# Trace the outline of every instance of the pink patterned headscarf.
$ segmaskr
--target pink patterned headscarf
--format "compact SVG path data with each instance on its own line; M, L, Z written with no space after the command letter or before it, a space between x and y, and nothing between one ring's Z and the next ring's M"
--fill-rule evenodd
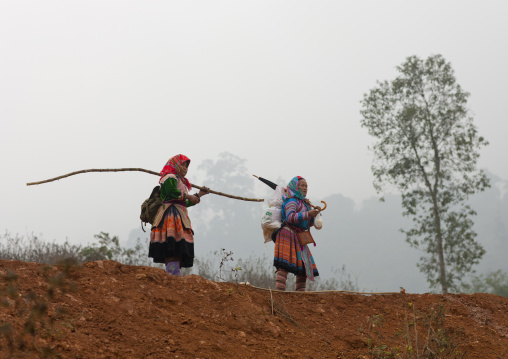
M160 178L159 182L168 174L173 174L182 180L188 189L190 190L191 188L190 182L186 178L181 176L181 167L187 160L190 164L190 159L182 154L179 154L171 158L167 162L160 173Z

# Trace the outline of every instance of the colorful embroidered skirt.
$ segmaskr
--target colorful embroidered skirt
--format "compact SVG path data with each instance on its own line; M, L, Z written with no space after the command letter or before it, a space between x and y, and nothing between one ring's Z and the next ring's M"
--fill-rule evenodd
M148 256L156 263L165 263L165 258L180 257L180 263L181 267L192 267L194 256L194 242L192 229L184 228L180 215L177 209L173 205L167 208L162 219L157 227L152 227L151 231L150 240L149 252Z
M274 265L277 269L281 268L295 274L306 274L306 270L304 262L302 258L302 249L299 243L297 235L293 232L284 227L277 232L274 250ZM313 277L319 276L319 274L313 258L308 247L307 250L309 252Z

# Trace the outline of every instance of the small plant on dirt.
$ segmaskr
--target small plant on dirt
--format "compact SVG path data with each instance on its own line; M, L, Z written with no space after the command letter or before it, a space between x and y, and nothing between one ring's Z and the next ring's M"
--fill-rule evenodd
M238 266L237 266L231 270L234 276L235 282L238 288L238 286L239 272L242 271L242 268Z
M221 261L219 267L219 278L224 281L229 281L228 278L224 278L223 275L223 268L229 260L230 261L234 261L233 256L232 258L233 252L231 251L226 251L223 247L221 250ZM242 294L239 288L238 280L239 278L239 273L242 269L241 267L237 266L231 269L231 271L232 275L228 275L229 278L233 279L234 276L234 284L238 292L238 293ZM234 291L233 287L228 290L228 294L232 294Z
M412 358L416 349L416 358L420 357L419 356L418 339L418 335L416 323L416 317L415 308L413 303L409 303L404 307L405 315L404 319L405 331L405 337L407 341L406 347L406 351ZM414 346L411 338L410 331L410 326L414 327ZM408 315L408 307L412 312L412 319Z
M391 348L384 344L381 344L384 337L380 331L380 330L385 322L386 321L382 314L378 314L366 318L367 320L367 330L365 334L367 335L367 344L368 352L372 358L379 359L383 359L400 358L400 350L397 348ZM365 332L361 326L359 331L363 333Z
M239 277L239 273L242 269L241 267L237 266L236 267L232 269L232 271L234 275L235 285L237 290L239 294L243 295L241 291L240 291L238 279Z
M277 315L286 320L295 326L299 326L299 325L295 320L288 312L285 307L285 303L283 300L277 301L273 299L273 296L271 296L269 301L271 309L271 310L272 317L273 316Z
M51 276L49 267L43 267L43 275L49 287L43 297L32 291L24 292L18 288L18 275L9 269L3 277L3 282L0 288L0 295L1 305L7 310L11 310L13 318L12 322L6 321L0 323L0 351L6 351L12 357L17 350L24 351L35 349L41 358L46 358L54 355L53 350L48 346L38 347L36 341L37 337L46 338L55 336L64 333L56 325L57 321L65 316L65 309L59 306L52 307L51 303L58 292L66 293L75 290L74 284L67 279L71 267L65 266L64 271Z
M223 247L221 250L221 261L219 267L219 278L222 280L227 281L227 279L223 278L222 275L222 270L225 265L228 261L234 261L233 256L232 258L233 252L231 251L227 252Z
M418 316L420 317L426 331L426 340L423 345L419 358L466 358L466 352L461 352L460 347L463 343L461 339L464 335L464 333L454 328L447 328L445 325L445 308L442 304L437 306L430 308L423 312L420 312Z

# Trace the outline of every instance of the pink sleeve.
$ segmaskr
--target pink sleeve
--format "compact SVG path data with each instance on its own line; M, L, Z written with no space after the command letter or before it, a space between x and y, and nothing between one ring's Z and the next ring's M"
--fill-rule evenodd
M286 222L291 223L297 223L301 221L308 220L309 216L308 212L306 210L298 213L297 210L298 205L296 201L297 200L289 200L284 207L284 208L286 215Z

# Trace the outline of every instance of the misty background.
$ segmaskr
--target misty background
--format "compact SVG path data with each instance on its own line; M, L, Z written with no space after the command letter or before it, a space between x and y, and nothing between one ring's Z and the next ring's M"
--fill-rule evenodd
M452 64L458 83L471 94L469 105L480 135L491 143L481 153L479 164L492 178L492 188L471 198L478 241L488 250L477 269L480 273L507 268L507 183L508 123L504 104L508 95L508 41L507 2L429 1L422 3L402 1L363 1L347 2L267 1L245 2L223 1L155 1L147 3L114 0L105 2L31 1L1 2L0 7L0 231L23 235L34 233L45 240L86 244L102 231L118 236L125 244L139 236L139 207L157 182L157 176L135 172L82 174L55 182L29 187L25 183L47 179L82 169L137 167L159 172L169 158L181 152L192 160L187 178L193 183L238 196L268 198L269 189L250 175L255 174L284 185L297 174L308 179L311 202L327 201L323 230L313 232L318 244L312 251L323 278L344 265L357 278L360 289L398 292L400 285L412 292L428 291L425 279L415 266L420 253L405 243L399 229L409 224L401 215L398 193L387 194L385 203L380 203L372 186L370 138L360 124L360 99L379 81L393 79L396 67L412 54L423 58L439 53ZM196 232L197 256L225 248L239 256L272 254L273 244L264 245L259 222L263 205L209 195L190 213ZM246 168L237 172L239 163Z
M327 208L323 213L323 226L321 230L311 229L317 245L311 249L321 275L325 279L334 275L334 270L344 267L356 281L359 288L369 291L398 291L400 286L413 293L422 293L430 291L424 275L416 267L419 257L426 254L409 246L405 241L405 236L398 230L411 228L411 220L401 216L400 196L388 195L382 203L376 196L363 202L361 208L356 208L353 200L340 194L332 194L321 199L327 203ZM213 256L213 252L223 248L240 258L259 257L273 258L273 242L264 244L260 222L265 204L232 200L224 197L209 195L199 205L190 208L189 212L195 232L197 257ZM508 271L508 198L505 194L508 187L508 181L502 180L491 173L487 173L493 184L491 188L472 197L469 202L479 215L473 217L478 242L485 248L486 253L476 269L479 275L498 270ZM213 187L222 192L235 190L248 196L252 195L252 189L258 180L251 177L247 170L246 161L230 153L222 153L217 160L209 160L198 166L200 170L205 172L207 180ZM126 245L133 247L139 239L149 239L149 233L144 233L139 226L130 232ZM269 199L274 191L265 185L266 189L264 198ZM284 186L289 180L279 179L277 183ZM309 183L309 198L313 189Z

